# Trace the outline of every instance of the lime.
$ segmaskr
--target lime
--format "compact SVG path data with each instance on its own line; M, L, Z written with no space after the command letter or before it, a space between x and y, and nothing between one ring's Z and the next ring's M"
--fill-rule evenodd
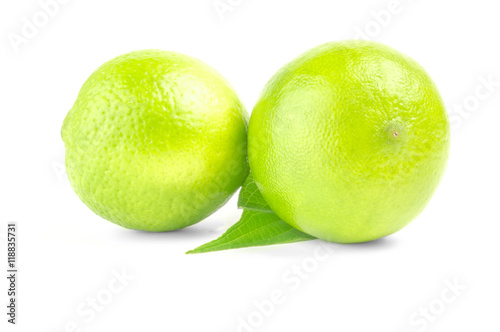
M226 80L212 68L197 59L177 53L158 50L143 50L129 53L115 58L98 68L85 82L74 105L64 120L62 135L66 150L66 169L72 187L81 200L99 216L126 228L154 231L167 231L181 228L197 223L221 207L243 182L248 172L246 156L247 113L235 92Z
M343 41L325 44L309 50L286 65L274 75L265 87L252 113L249 126L249 162L253 175L264 198L277 215L292 226L315 237L334 242L347 243L370 241L393 233L403 228L422 211L435 191L446 167L450 138L448 117L441 97L431 78L419 64L403 54L380 43L365 41Z

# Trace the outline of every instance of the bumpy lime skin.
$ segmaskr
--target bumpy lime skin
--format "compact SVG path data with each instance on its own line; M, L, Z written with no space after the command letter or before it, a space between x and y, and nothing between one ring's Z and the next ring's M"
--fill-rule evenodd
M221 207L241 185L249 172L246 151L248 114L230 84L215 70L199 60L182 54L157 50L143 50L122 55L102 65L85 82L73 107L65 118L62 130L62 136L66 149L66 169L72 187L81 200L98 215L123 227L148 231L167 231L182 228L199 222Z
M341 243L365 242L389 235L403 228L422 211L435 191L445 170L449 152L450 136L448 116L438 90L430 77L418 63L398 51L379 43L364 41L343 41L325 44L308 51L284 66L266 85L251 115L249 127L249 159L250 167L258 186L269 205L284 221L302 231L324 240Z

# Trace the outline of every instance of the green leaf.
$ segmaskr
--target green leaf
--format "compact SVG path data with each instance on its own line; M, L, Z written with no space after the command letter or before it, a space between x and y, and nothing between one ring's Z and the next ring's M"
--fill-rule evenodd
M251 210L273 212L272 210L264 199L259 190L256 183L253 178L253 175L250 173L247 178L241 189L238 201L238 207L242 209Z
M224 250L248 247L290 243L295 242L311 240L315 238L292 227L282 220L273 212L265 201L258 189L251 173L242 187L238 202L238 206L244 209L241 219L217 239L203 245L193 250L187 252L187 254L203 253Z
M219 238L195 249L187 252L187 254L202 253L223 250L256 246L261 246L310 240L314 238L293 228L279 218L276 214L267 212L250 210L244 210L241 218L236 224L231 227Z

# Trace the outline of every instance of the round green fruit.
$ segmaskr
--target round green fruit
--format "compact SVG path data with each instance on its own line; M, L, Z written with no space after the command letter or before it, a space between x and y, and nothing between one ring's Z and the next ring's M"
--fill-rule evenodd
M66 169L72 187L83 202L98 215L123 227L149 231L167 231L181 228L197 223L221 207L243 182L248 173L246 142L248 115L234 90L224 78L212 68L197 59L177 53L158 50L146 50L129 53L115 58L98 68L85 82L73 107L64 120L62 135L66 150Z
M430 77L420 65L405 55L380 43L364 41L344 41L325 44L307 51L286 65L267 83L251 115L249 127L249 162L253 175L264 198L278 216L295 228L321 239L341 243L365 242L389 235L403 228L424 209L439 184L447 163L450 137L448 116L438 90Z

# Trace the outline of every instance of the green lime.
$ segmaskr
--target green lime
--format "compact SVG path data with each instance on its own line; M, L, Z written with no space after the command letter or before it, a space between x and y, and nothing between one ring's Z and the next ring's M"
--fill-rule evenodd
M252 113L249 126L249 161L251 170L263 197L280 218L303 232L328 241L347 243L370 241L393 233L403 228L424 209L437 187L446 167L450 138L448 117L438 90L430 77L418 63L401 53L380 43L364 41L344 41L325 44L307 51L283 67L266 85Z
M151 231L167 231L182 228L198 222L214 212L224 204L243 182L248 172L246 156L247 112L233 89L225 79L212 68L197 59L177 53L158 50L143 50L129 53L115 58L98 68L85 82L73 107L64 120L62 135L66 150L66 169L72 187L83 202L98 215L123 227Z

